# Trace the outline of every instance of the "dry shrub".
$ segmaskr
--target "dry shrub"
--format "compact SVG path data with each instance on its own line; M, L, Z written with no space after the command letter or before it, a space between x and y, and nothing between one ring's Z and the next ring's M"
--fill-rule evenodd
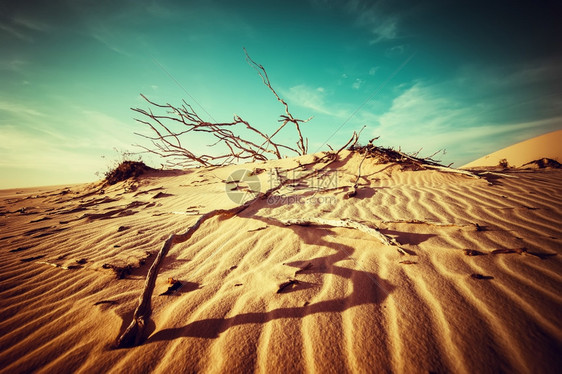
M108 185L112 185L122 181L128 180L130 178L135 178L141 175L146 171L154 170L141 161L122 161L117 167L105 173L105 180Z
M509 164L506 158L499 160L498 166L504 168L508 168L509 166Z
M539 168L562 168L562 165L557 161L553 159L547 158L541 158L543 159L534 160L523 165L521 166L535 165Z

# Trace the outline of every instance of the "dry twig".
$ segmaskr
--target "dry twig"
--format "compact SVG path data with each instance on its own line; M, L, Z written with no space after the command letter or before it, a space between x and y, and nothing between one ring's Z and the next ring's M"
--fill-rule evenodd
M355 221L346 219L340 220L333 220L314 217L309 218L282 220L283 224L288 226L293 225L302 225L300 226L316 225L336 227L344 227L357 229L372 236L377 239L382 243L388 246L396 247L399 253L406 254L406 252L395 239L382 233L377 229Z
M227 164L240 161L267 161L266 153L279 159L283 158L283 153L287 152L302 155L306 154L308 149L308 139L304 138L301 131L300 125L309 121L312 117L306 120L297 119L290 113L287 103L280 97L272 86L265 68L250 58L248 52L244 49L246 59L251 66L255 68L265 84L272 92L278 101L282 103L286 113L280 116L281 125L272 135L268 135L259 130L235 114L231 122L213 123L203 120L187 102L183 101L181 106L175 106L171 104L158 104L141 94L141 97L153 108L148 110L137 108L130 108L135 112L141 115L143 119L136 118L136 121L148 127L153 135L135 133L151 142L152 147L137 145L146 152L155 154L166 159L169 165L182 167L197 164L204 166L213 166ZM196 154L188 149L182 142L181 138L196 133L207 133L214 139L211 147L219 144L223 144L225 153L219 155L205 154ZM288 123L294 123L298 135L298 139L296 148L279 143L272 140ZM247 136L238 135L241 128ZM259 139L254 141L250 139Z
M313 175L318 170L313 170L295 179L288 179L273 187L264 193L261 193L254 198L241 205L228 209L213 210L203 215L190 227L182 234L172 234L165 242L161 248L147 274L143 290L139 298L139 303L134 312L132 321L122 335L118 337L115 346L121 348L136 346L141 342L144 334L144 329L152 312L151 307L151 300L154 289L157 276L162 262L170 249L173 245L187 241L204 222L214 217L219 216L231 217L237 215L257 202L266 199L272 194L287 184L297 182ZM328 154L316 161L318 163L327 160L327 164L321 167L324 168L338 159L338 154L345 146L337 152ZM357 140L357 135L354 131L353 135L346 145L347 146ZM375 230L378 235L384 235ZM387 239L391 241L394 239Z
M304 155L307 154L308 148L308 139L303 138L300 128L300 123L306 123L312 119L312 116L306 120L295 119L290 112L287 104L277 93L273 88L266 71L262 65L255 62L249 55L246 49L244 47L244 53L245 53L247 62L257 71L263 82L270 90L276 98L285 108L285 114L280 116L282 118L278 121L283 123L271 136L270 139L272 138L284 128L287 123L293 123L295 126L300 139L297 142L297 147L300 155ZM262 146L266 144L267 143L263 143Z

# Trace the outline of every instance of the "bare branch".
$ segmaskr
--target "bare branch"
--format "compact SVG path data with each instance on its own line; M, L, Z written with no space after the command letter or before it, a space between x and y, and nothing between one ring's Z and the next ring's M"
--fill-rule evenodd
M204 166L221 165L241 160L253 162L267 160L269 156L281 159L288 154L305 155L308 151L308 139L303 136L301 125L310 121L312 117L305 120L296 118L291 114L287 102L281 98L272 85L264 67L253 60L244 48L246 60L256 71L266 86L283 106L285 112L279 116L280 126L270 135L261 131L240 117L235 114L230 122L211 123L203 120L196 112L184 99L179 107L169 103L161 104L156 102L141 94L142 98L148 103L149 109L131 108L138 116L135 120L149 129L151 134L135 133L150 142L151 146L141 146L144 152L148 152L164 158L170 165L189 165L198 164ZM185 145L185 139L194 136L196 132L213 138L210 142L205 141L208 147L220 147L219 155L205 154L188 150ZM272 139L289 123L294 124L298 138L295 145L278 143ZM358 137L355 133L351 140L357 141Z
M267 86L274 95L279 102L284 106L285 110L285 115L280 116L283 123L274 133L271 138L277 134L286 124L290 122L294 124L300 139L297 142L297 146L300 155L304 155L308 153L307 145L307 141L304 140L301 132L299 123L304 123L309 121L312 117L306 120L302 120L294 118L292 114L290 113L288 105L278 94L272 86L266 71L264 67L260 64L256 63L249 55L246 49L244 47L244 52L246 56L246 61L256 70L258 74L262 79L263 83Z

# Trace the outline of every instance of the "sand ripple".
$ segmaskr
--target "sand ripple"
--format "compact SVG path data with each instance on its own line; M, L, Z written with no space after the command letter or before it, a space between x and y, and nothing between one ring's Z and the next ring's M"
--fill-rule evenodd
M143 345L131 349L111 350L111 344L129 322L150 263L165 238L172 232L181 232L206 211L234 206L225 194L223 182L234 167L160 176L156 174L142 180L136 191L125 191L118 185L92 195L95 186L3 192L0 208L0 373L31 372L319 372L326 373L359 372L554 372L561 367L562 333L560 315L561 306L562 171L542 171L511 173L514 178L496 178L494 183L435 171L400 171L396 166L366 165L358 196L344 200L344 188L321 193L303 185L283 193L296 199L270 204L265 201L233 218L207 220L189 241L173 246L162 266L153 300L153 312ZM403 255L363 233L348 228L285 226L279 220L304 217L347 218L378 227L381 232L396 239L411 254ZM346 185L356 171L357 159L350 157L340 163L339 185ZM184 286L169 296L156 296L167 290L167 278L179 279ZM279 285L290 280L298 280L278 294ZM292 160L273 162L278 167L291 167Z

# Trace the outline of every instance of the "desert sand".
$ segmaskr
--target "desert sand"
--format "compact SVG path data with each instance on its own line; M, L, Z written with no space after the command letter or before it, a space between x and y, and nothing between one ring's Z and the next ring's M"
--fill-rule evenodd
M189 240L172 246L160 269L152 299L152 313L139 346L116 349L114 343L130 322L151 264L169 234L186 232L205 212L235 207L252 190L266 191L279 177L320 169L321 165L298 166L313 160L313 155L244 165L176 171L151 171L138 178L103 187L101 183L61 187L5 190L0 192L0 373L51 372L142 373L146 372L267 373L317 372L480 373L556 373L562 366L561 290L562 274L562 170L512 170L480 178L432 170L402 170L400 165L364 159L356 197L344 198L355 178L363 156L344 150L338 159L312 177L284 187L270 198L258 201L236 216L217 216L202 223ZM390 245L357 228L325 225L284 225L296 219L354 222L392 239ZM238 169L254 170L260 183L235 184L229 176ZM175 281L181 282L181 288L166 292Z
M562 129L552 132L535 137L515 144L499 150L464 165L460 168L472 168L486 166L497 166L501 160L505 159L511 167L520 167L529 162L543 158L550 158L562 164Z

